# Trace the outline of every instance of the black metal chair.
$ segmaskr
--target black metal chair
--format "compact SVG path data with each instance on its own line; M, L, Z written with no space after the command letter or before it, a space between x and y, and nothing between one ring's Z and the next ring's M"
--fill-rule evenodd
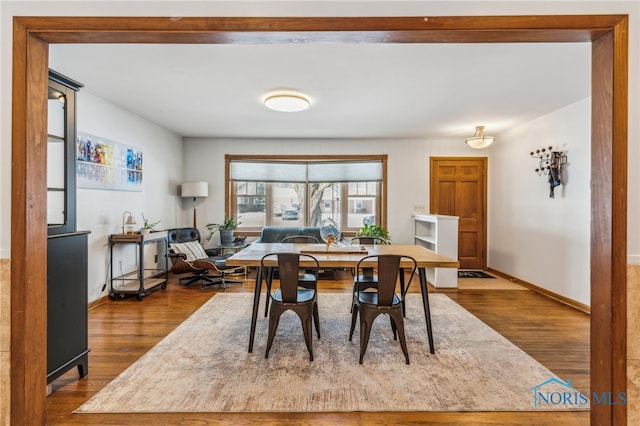
M290 236L283 238L282 243L308 244L315 244L320 242L316 237L307 235L299 235L295 236ZM305 284L307 282L314 286L316 285L318 279L317 270L315 273L312 271L304 268L300 270L299 281L299 285L303 287L307 288Z
M299 285L305 288L315 287L318 277L318 270L314 273L309 270L301 269L299 276ZM308 235L291 235L283 238L281 242L283 243L306 244L315 244L320 242L316 237ZM270 291L269 282L275 278L277 278L278 270L277 268L272 268L271 271L272 276L267 280L267 291ZM267 296L265 303L265 318L268 314L270 299Z
M377 280L377 276L375 275L374 268L363 268L361 276L355 277L355 272L352 268L352 274L356 280L364 285L369 282L371 287L375 287ZM389 243L382 238L378 237L355 237L350 240L351 245L386 245Z
M309 235L291 235L285 237L280 241L283 243L305 243L309 244L320 243L320 242L316 237Z
M382 238L378 237L353 237L350 241L353 246L353 244L374 245L385 245L389 244L388 241Z
M317 259L311 255L295 253L271 253L264 256L261 260L261 269L265 274L268 287L267 298L271 300L271 309L269 315L269 328L265 358L267 358L275 337L280 317L284 312L290 310L296 313L301 321L306 345L309 352L310 361L313 361L312 336L312 321L315 325L318 339L320 337L319 318L317 302L317 279L314 286L307 282L303 288L298 280L301 260L310 261L314 266L304 268L316 271L316 277L319 266ZM273 276L270 272L275 266L279 269L279 287L271 291L273 282L271 280Z
M363 364L363 358L367 348L372 324L380 314L389 314L394 340L399 338L401 347L407 364L409 364L409 357L406 342L404 327L404 314L403 310L404 300L417 266L416 261L412 257L392 254L366 256L359 261L356 267L356 276L358 276L363 267L369 267L372 261L377 263L378 277L377 287L364 289L359 288L356 280L354 285L351 326L349 336L351 342L358 314L360 315L360 352L359 363ZM405 287L400 291L400 295L396 294L396 287L399 277L404 272L400 266L402 262L409 263L411 267L411 277Z
M322 242L321 240L314 236L310 235L291 235L285 237L280 241L283 243L308 244L318 244ZM324 269L319 272L321 278L324 273L331 272L334 280L338 280L337 270L332 268L330 269Z

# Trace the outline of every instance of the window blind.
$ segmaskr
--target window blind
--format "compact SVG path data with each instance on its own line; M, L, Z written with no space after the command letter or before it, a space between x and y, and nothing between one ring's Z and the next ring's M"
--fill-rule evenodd
M264 162L242 161L232 161L230 164L230 178L234 181L280 182L306 182L306 164L302 163L280 162Z
M379 161L372 161L370 162L320 162L308 164L308 182L361 182L382 181L382 163Z
M230 180L235 181L280 182L363 182L382 181L383 175L382 161L374 160L372 161L342 161L296 162L274 161L267 162L255 161L230 161Z

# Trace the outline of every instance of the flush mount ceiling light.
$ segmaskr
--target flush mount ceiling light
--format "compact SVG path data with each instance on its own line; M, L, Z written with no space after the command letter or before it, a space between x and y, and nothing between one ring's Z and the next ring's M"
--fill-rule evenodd
M484 131L484 126L476 126L475 134L471 137L466 139L465 141L469 146L473 148L478 149L486 148L494 142L495 138L491 136L485 136Z
M280 112L297 112L305 110L310 106L309 100L303 95L291 93L283 93L279 94L273 94L265 98L264 103L267 108Z

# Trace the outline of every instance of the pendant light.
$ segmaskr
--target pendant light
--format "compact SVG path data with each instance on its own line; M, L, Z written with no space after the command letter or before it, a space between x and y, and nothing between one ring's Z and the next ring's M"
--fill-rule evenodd
M471 147L475 149L481 149L485 148L489 146L494 142L495 138L492 136L485 136L484 131L484 126L476 126L475 134L471 137L466 139L465 142Z

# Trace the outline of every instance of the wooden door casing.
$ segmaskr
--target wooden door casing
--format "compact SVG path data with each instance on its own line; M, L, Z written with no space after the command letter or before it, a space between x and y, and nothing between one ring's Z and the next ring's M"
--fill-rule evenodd
M42 195L46 190L46 176L41 173L46 165L46 86L49 43L221 43L225 44L298 42L302 33L308 42L454 43L581 42L591 43L592 106L591 133L591 305L591 391L616 393L627 389L627 220L629 15L524 15L508 16L388 17L298 17L294 18L226 17L128 17L87 17L31 16L13 17L11 193L11 219L10 424L46 424L46 351L41 349L46 333L46 232L46 208ZM593 404L590 409L591 423L605 425L627 424L627 405Z
M487 197L486 184L487 157L430 157L430 212L434 214L458 216L458 258L461 269L484 269L487 263L486 258L486 249L487 241L486 230L487 224L486 201Z

